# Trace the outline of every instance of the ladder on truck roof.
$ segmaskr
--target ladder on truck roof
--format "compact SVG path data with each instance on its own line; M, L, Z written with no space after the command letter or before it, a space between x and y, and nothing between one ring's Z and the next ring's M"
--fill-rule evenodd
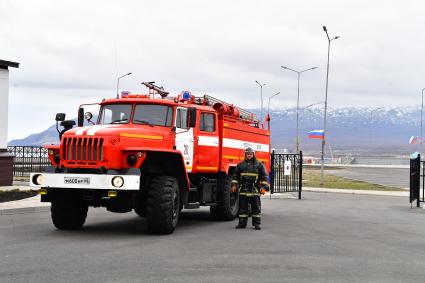
M254 113L244 109L237 107L238 111L239 109L240 118L247 120L250 120L254 122L260 122L256 115ZM215 103L220 103L227 106L231 106L235 107L234 105L230 104L211 96L205 94L203 98L207 105L213 107Z

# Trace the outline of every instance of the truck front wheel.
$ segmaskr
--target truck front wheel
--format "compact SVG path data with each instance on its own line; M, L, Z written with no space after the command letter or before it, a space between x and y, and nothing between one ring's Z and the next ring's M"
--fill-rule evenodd
M151 233L160 234L169 234L173 232L177 224L180 210L180 206L179 187L176 178L169 176L157 176L152 178L149 186L146 210L146 217L148 229Z
M80 199L71 193L65 193L60 195L52 201L51 208L51 217L54 224L56 228L63 230L67 230L80 229L85 222L87 215L88 210L88 206Z

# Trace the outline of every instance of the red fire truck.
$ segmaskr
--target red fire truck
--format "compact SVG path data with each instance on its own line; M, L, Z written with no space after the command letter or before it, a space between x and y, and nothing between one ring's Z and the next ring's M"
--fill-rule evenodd
M149 89L149 94L144 95L124 93L118 98L104 100L99 104L100 109L96 124L91 121L93 116L90 112L84 113L84 105L78 109L78 126L74 128L75 120L65 120L64 114L57 114L56 119L64 128L60 134L60 145L46 145L52 166L43 172L31 174L30 181L31 186L38 187L42 202L51 202L51 215L53 223L58 229L80 229L85 221L89 207L105 207L108 211L120 213L135 211L140 217L145 217L150 233L167 234L174 232L181 210L210 206L210 211L213 217L220 220L232 220L236 217L238 209L238 193L232 193L230 187L232 170L244 157L244 149L249 146L255 149L257 158L265 164L267 171L270 167L270 118L266 116L265 123L261 123L254 114L209 96L197 97L186 91L173 98L167 97L168 92L150 82L145 84ZM93 125L84 126L85 118Z

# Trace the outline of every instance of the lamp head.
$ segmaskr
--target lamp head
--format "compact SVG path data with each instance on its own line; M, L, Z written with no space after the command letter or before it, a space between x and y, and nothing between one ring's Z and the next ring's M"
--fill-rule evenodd
M323 29L326 33L327 31L327 30L326 26L323 26Z

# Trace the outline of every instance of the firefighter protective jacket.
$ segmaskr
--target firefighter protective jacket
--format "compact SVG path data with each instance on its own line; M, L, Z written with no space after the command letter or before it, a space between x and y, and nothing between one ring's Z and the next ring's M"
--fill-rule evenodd
M260 195L258 189L259 188L263 188L268 190L269 186L268 181L268 177L264 165L260 162L254 157L250 160L245 159L245 160L238 164L233 174L232 185L235 184L237 185L239 189L240 195L253 196Z

